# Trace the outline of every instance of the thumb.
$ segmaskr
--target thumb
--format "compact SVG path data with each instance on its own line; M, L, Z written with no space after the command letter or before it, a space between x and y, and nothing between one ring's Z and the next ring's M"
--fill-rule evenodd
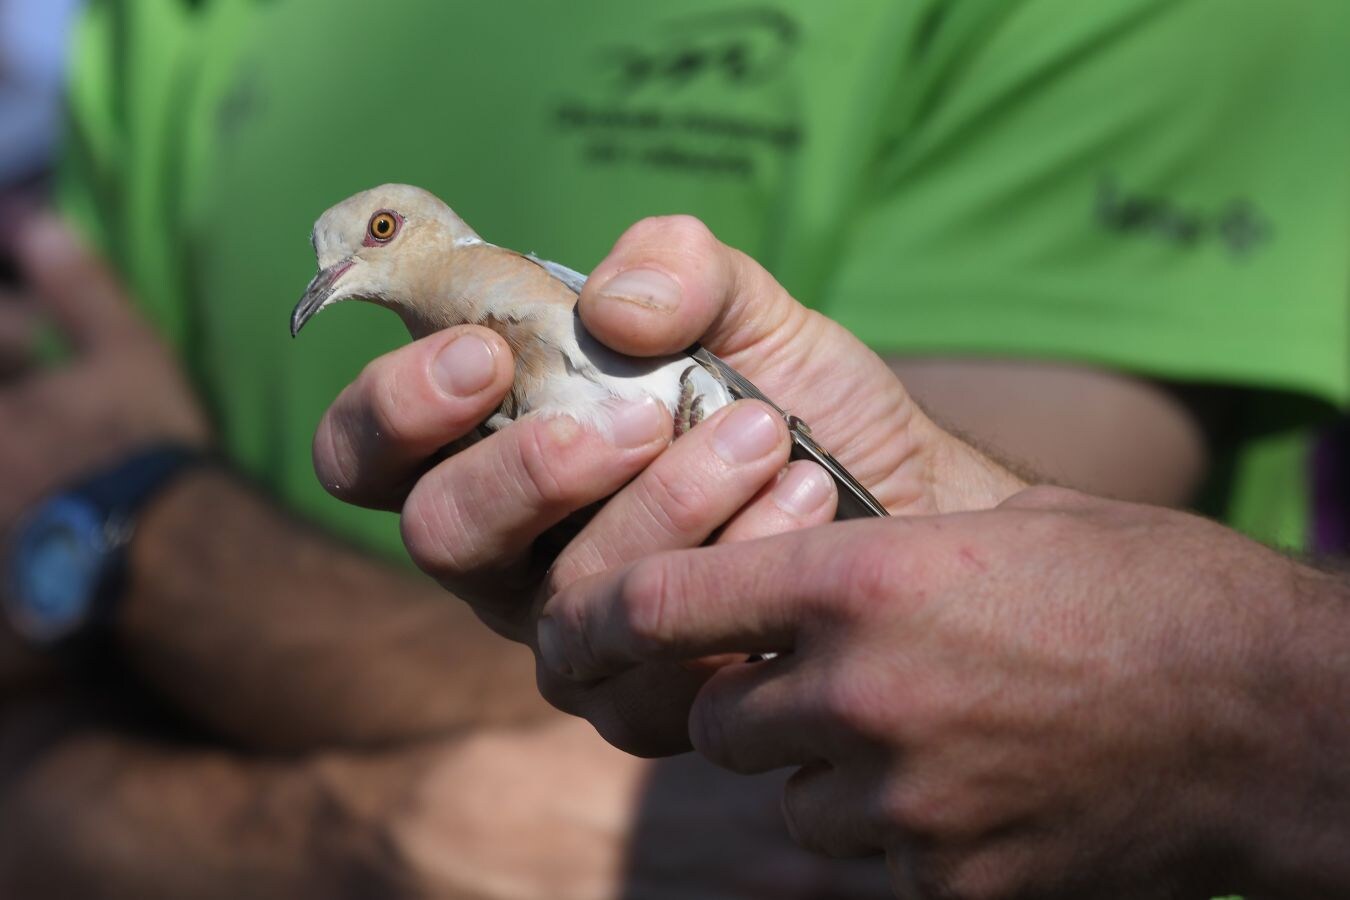
M51 213L38 213L27 219L20 227L12 242L15 260L40 307L51 315L62 332L79 352L93 352L103 347L124 345L129 340L142 340L150 336L149 327L134 308L119 279L105 262L82 241L69 226Z
M606 345L633 356L652 356L676 353L699 341L719 355L730 356L776 334L795 334L810 314L766 270L745 254L721 243L701 221L688 215L643 219L628 229L587 281L579 300L579 313L588 330Z

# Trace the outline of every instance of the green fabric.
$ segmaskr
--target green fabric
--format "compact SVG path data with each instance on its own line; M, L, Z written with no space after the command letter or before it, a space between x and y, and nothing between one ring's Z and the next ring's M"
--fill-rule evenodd
M64 203L112 254L150 314L180 348L216 417L228 453L297 510L367 544L400 555L393 518L339 505L315 484L308 445L320 412L369 359L406 339L393 315L359 304L320 317L292 344L285 318L315 267L305 235L323 208L357 190L395 179L434 189L490 240L589 269L628 223L648 214L690 212L769 267L792 290L885 352L999 355L1083 361L1167 379L1284 391L1327 406L1345 401L1350 229L1350 122L1343 105L1350 69L1350 4L1308 0L1271 4L1208 0L971 0L781 1L748 6L693 0L671 7L606 0L586 4L414 2L381 4L352 0L95 2L79 31ZM1259 402L1234 437L1232 471L1281 489L1234 485L1232 517L1265 538L1297 544L1304 525L1300 457L1283 450L1270 465L1247 464L1243 454L1275 426Z

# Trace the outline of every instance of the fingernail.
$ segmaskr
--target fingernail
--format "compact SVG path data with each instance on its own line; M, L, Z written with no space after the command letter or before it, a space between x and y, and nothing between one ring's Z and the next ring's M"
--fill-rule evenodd
M473 334L465 334L456 338L442 350L433 362L433 376L439 385L453 396L469 397L485 389L492 381L495 374L495 362L492 350L482 338Z
M662 407L653 397L646 397L640 400L624 402L613 407L609 422L609 437L615 446L624 449L634 449L646 446L664 435L666 417Z
M776 505L785 512L796 517L804 518L817 510L829 499L833 492L832 480L826 472L814 464L805 463L790 466L771 492L771 496Z
M766 455L779 445L779 432L772 415L760 406L744 405L733 409L717 426L711 441L714 451L725 461L732 464L742 464L754 461Z
M662 313L672 312L678 307L681 294L680 286L670 277L658 271L646 269L633 269L621 273L612 279L601 289L600 296L627 302Z
M573 673L563 649L562 642L557 624L550 616L544 616L537 621L537 641L540 655L545 665L554 672L565 677L570 677Z

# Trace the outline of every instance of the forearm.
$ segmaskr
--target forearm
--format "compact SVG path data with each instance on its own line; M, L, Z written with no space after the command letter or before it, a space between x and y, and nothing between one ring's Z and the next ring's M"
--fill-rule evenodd
M1103 496L1170 506L1188 505L1205 476L1209 462L1205 436L1195 412L1164 388L1124 374L1080 366L1028 360L938 359L890 359L888 363L923 409L945 429L954 433L1027 480L1051 483Z
M251 746L288 749L331 743L376 743L490 721L513 720L541 713L529 652L492 635L463 605L430 582L377 563L292 520L229 473L201 469L182 478L146 511L132 546L128 593L119 615L118 637L129 661L160 690L195 718Z
M203 898L326 896L398 896L410 876L388 852L379 814L392 798L394 784L369 765L342 761L262 761L239 757L137 727L144 718L127 698L73 692L35 697L0 708L0 852L0 897L80 897L94 900L171 896Z

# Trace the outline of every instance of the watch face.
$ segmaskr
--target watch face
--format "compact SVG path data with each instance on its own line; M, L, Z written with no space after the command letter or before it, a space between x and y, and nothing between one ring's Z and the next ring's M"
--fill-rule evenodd
M103 521L98 511L88 502L72 496L57 496L38 508L20 528L13 546L9 566L8 612L15 630L26 639L39 644L53 643L77 630L89 616L109 555L109 546Z

